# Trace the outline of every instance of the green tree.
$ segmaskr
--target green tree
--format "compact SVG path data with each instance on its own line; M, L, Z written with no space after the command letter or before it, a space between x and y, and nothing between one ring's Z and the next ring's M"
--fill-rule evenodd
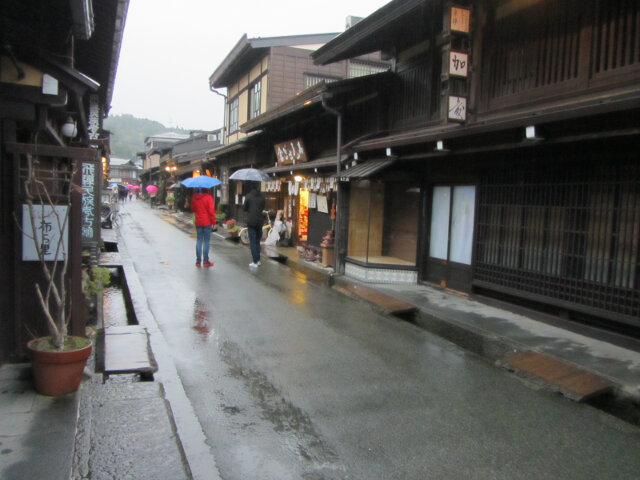
M178 128L167 128L159 122L147 119L137 118L129 114L109 116L104 121L104 128L112 133L110 141L112 154L116 157L134 160L139 152L145 151L145 139L150 136L160 133L170 131L178 133L189 133L189 130Z

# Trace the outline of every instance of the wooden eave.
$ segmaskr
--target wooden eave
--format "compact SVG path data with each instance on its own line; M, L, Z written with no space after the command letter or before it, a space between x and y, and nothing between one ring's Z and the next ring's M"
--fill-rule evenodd
M421 35L421 24L424 29L424 8L433 4L435 0L394 0L359 22L311 54L314 63L324 65L378 51L388 51L397 46L410 44L415 41L414 36Z
M462 124L452 123L441 125L434 125L422 128L388 133L383 136L364 140L350 145L348 150L360 152L384 149L390 147L405 147L413 145L426 144L440 140L452 140L469 137L487 138L487 134L495 133L512 129L521 129L530 125L551 124L555 122L569 122L603 115L636 111L640 108L640 91L634 88L626 90L605 98L595 95L571 104L563 103L551 105L546 108L508 114L486 116L466 125ZM625 128L619 128L618 134L625 136L634 133L633 129ZM603 132L602 136L616 136L616 127L611 131Z
M282 46L293 46L307 44L317 44L327 42L336 37L339 33L328 33L324 34L314 34L259 38L255 38L249 39L245 33L209 78L210 89L227 87L250 68L273 47Z

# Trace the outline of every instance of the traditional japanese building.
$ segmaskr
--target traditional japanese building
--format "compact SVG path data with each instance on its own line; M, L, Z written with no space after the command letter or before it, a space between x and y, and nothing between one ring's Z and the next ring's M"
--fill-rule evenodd
M582 2L483 0L478 1L394 0L311 54L318 65L327 65L379 50L392 59L392 87L388 90L384 126L367 137L343 146L349 163L358 162L359 173L340 176L344 205L337 229L345 232L338 247L345 273L366 281L403 281L409 279L387 274L390 269L412 273L414 279L468 292L478 292L528 304L580 320L604 324L611 328L636 329L640 327L640 163L636 157L640 141L640 2L621 0Z
M84 335L85 325L84 296L81 283L82 251L96 249L100 238L99 211L100 191L103 181L101 164L106 163L109 150L109 135L102 130L102 121L109 111L128 3L128 0L43 2L38 0L5 0L0 5L1 29L0 64L0 248L3 252L0 262L0 273L4 286L0 291L0 362L25 359L27 341L39 334L46 334L46 321L36 297L34 285L43 275L38 261L32 261L24 247L30 240L21 228L25 199L24 182L29 163L33 161L45 176L53 204L69 208L68 243L71 317L70 333Z
M241 207L244 198L243 185L238 182L229 182L228 177L237 169L251 166L256 167L274 164L275 152L273 143L259 132L244 130L243 126L317 84L332 82L386 70L389 64L381 60L379 54L375 53L326 66L315 66L310 56L311 52L335 37L338 33L329 33L250 39L245 34L209 78L211 90L226 88L226 102L225 119L226 137L223 146L210 154L217 175L222 181L220 202L227 205L228 214L242 223L245 217ZM275 200L273 195L269 195L273 209L287 209L292 218L297 214L298 204L292 201L286 205ZM292 174L289 180L294 181Z

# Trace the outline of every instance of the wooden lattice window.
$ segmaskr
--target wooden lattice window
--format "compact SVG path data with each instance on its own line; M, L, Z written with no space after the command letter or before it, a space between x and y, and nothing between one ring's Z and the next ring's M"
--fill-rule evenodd
M618 166L606 165L586 167L580 172L565 170L493 172L482 180L478 198L474 278L486 283L638 318L640 314L640 186L636 180L640 175L640 164Z

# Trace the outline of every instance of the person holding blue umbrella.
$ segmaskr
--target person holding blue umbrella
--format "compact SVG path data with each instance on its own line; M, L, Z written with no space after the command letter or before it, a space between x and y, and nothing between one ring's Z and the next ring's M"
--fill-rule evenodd
M181 183L188 187L197 189L192 196L191 201L191 209L194 213L197 236L196 247L196 267L211 267L215 264L209 260L210 236L211 237L212 226L216 224L216 218L215 205L213 196L208 192L202 190L221 183L218 179L203 176L185 180ZM195 181L200 178L205 180ZM214 183L207 187L210 183Z

